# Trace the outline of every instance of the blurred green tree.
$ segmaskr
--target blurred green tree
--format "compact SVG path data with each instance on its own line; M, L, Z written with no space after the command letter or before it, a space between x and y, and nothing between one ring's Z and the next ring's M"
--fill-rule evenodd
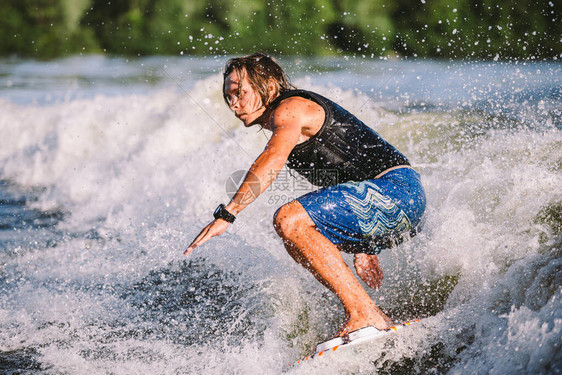
M79 25L79 17L90 0L3 0L0 4L0 28L1 32L0 41L0 54L5 55L14 54L39 58L50 58L66 54L85 51L92 52L97 50L95 39L93 34Z
M74 53L104 52L122 55L187 54L241 54L259 50L275 54L300 55L355 54L372 57L396 53L406 56L456 58L560 58L562 39L561 4L550 0L403 0L396 2L385 0L174 0L5 0L0 3L0 54L48 58Z

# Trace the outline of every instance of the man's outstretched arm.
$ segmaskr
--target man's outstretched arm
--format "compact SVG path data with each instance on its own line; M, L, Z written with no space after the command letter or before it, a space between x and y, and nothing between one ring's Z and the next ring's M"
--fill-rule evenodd
M277 109L272 118L272 136L264 150L252 165L234 197L226 207L227 211L235 216L251 203L272 184L285 164L292 150L297 143L301 134L301 126L294 116L288 116L287 113L298 113L299 109L294 107L301 104L288 101L290 103L282 103ZM221 219L215 219L204 228L186 250L183 254L188 254L211 238L225 232L228 227L229 223Z

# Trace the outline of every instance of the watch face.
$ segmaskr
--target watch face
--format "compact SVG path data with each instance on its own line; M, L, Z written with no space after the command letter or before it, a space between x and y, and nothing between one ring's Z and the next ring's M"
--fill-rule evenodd
M225 208L224 204L220 204L215 210L214 214L212 215L216 218L215 219L219 218L223 218L224 216L224 212Z

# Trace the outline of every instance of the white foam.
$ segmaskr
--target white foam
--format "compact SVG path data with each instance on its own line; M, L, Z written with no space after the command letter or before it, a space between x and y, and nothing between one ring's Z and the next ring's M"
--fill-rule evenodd
M100 95L44 105L18 104L0 99L0 176L24 187L43 187L38 200L28 204L40 210L60 209L67 214L51 234L47 229L38 239L23 231L19 247L0 254L6 275L2 287L10 297L0 304L0 347L4 350L39 348L40 362L58 372L253 373L276 373L335 332L344 315L333 297L289 257L271 227L272 216L281 203L278 191L267 191L240 216L228 233L196 250L191 259L223 274L213 293L240 292L240 307L229 301L223 309L240 312L223 341L216 331L215 344L186 344L186 337L172 331L208 322L204 314L214 308L210 294L195 294L202 308L181 321L162 323L171 314L155 310L152 321L144 315L142 301L157 299L158 285L155 280L141 302L126 294L151 279L185 276L184 282L194 283L180 253L209 220L216 205L227 200L224 183L232 172L247 169L268 141L260 131L243 128L224 105L220 92L221 76L216 74L188 84L187 94L173 86L147 89L145 93ZM305 78L295 80L300 87L313 89L351 109L405 153L420 170L428 198L427 224L419 236L380 256L386 280L382 291L371 293L384 307L399 310L401 304L420 300L445 306L437 315L393 335L393 350L377 348L360 356L337 359L333 368L340 372L370 372L385 364L372 362L382 349L388 362L411 358L421 367L427 364L426 354L443 344L439 358L455 357L453 374L471 368L483 373L546 372L545 359L552 358L560 363L558 342L561 324L559 269L555 264L558 233L535 219L541 210L562 201L560 166L562 134L555 126L494 127L477 112L388 112L381 107L389 103L326 81L314 82ZM436 297L427 286L448 276L456 282L449 297ZM497 80L490 86L470 86L471 95L493 92ZM254 319L245 336L234 336L246 319ZM178 285L177 298L184 298L190 287ZM301 371L320 374L326 368L313 366ZM256 333L252 326L268 327ZM518 78L510 81L524 89ZM550 101L543 108L557 108ZM472 84L469 79L454 84ZM209 335L205 327L198 334Z

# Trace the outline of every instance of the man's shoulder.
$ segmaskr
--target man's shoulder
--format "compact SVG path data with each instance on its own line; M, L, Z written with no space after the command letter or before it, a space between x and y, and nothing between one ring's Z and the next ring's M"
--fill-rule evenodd
M324 122L326 116L323 107L314 101L300 96L291 96L291 97L284 99L273 112L273 127L285 126L296 127L300 127L302 134L314 133L321 127Z
M323 119L324 111L323 107L314 101L300 96L292 96L281 101L277 108L274 111L274 118L277 117L281 119L292 119L293 121L304 120L308 120L312 117L319 117L320 114Z

